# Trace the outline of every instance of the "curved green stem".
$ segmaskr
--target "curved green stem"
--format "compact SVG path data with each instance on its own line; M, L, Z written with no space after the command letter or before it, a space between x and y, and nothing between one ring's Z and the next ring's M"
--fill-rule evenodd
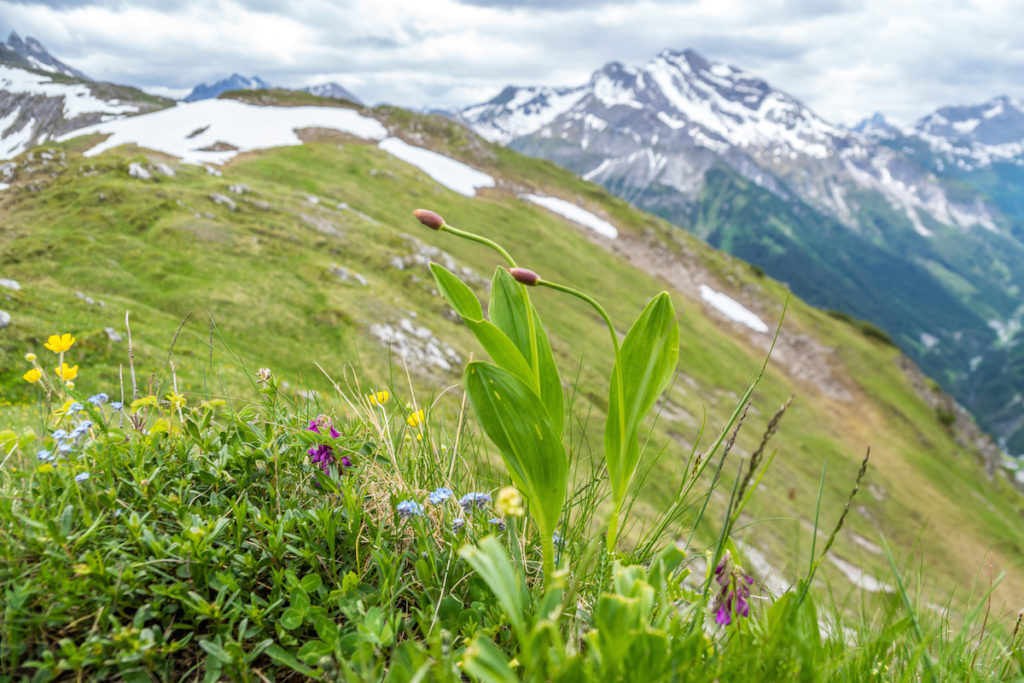
M516 263L505 249L490 239L468 232L457 229L446 223L440 229L456 236L471 240L488 247L499 253L508 263L512 267L516 267Z
M619 342L614 326L607 312L596 300L584 293L567 286L540 279L537 284L541 286L545 286L576 297L587 303L599 313L608 328L615 356L615 362L614 371L619 403L618 417L619 421L619 436L622 441L625 437L625 412L624 387L622 377L622 367ZM619 518L622 499L617 495L613 483L613 508L609 522L608 534L606 539L608 552L612 552L615 548L619 526Z

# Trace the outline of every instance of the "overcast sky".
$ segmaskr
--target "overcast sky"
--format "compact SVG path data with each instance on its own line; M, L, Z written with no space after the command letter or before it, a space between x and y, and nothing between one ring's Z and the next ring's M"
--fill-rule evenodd
M0 0L0 30L37 37L55 56L93 77L181 97L196 83L210 81L238 72L290 87L335 80L368 103L388 102L412 107L466 105L491 98L506 84L576 85L609 60L641 65L664 48L693 48L711 60L731 63L798 97L831 122L852 123L879 110L896 123L907 123L942 105L975 103L1003 94L1024 98L1024 0L658 0L590 2L583 0L298 0L289 3L272 0L52 0L45 2Z

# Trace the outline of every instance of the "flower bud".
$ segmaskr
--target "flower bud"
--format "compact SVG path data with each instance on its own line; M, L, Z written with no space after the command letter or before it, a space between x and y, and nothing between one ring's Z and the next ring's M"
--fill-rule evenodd
M271 370L265 367L261 367L257 372L257 382L261 384L266 384L271 380L272 374Z
M497 496L495 506L499 514L504 517L515 516L523 516L524 512L523 501L521 495L517 489L513 487L504 487L499 492Z
M34 362L38 359L34 353L28 353L24 355L27 362Z
M541 279L538 274L526 268L514 267L507 270L513 277L517 281L525 285L534 286L538 284Z
M438 214L432 211L422 209L418 209L413 212L415 217L424 225L434 230L439 230L445 223L444 219Z

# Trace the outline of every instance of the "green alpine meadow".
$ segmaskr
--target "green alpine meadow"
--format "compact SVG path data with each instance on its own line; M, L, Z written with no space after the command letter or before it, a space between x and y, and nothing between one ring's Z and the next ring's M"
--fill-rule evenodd
M0 205L0 372L0 680L65 681L1024 681L1024 496L1005 455L969 415L871 322L806 304L781 281L554 164L487 141L451 118L282 90L258 90L126 118L188 141L206 135L198 124L151 117L224 110L237 128L307 116L294 141L257 146L221 139L182 155L118 138L126 129L70 131L13 157ZM729 226L708 229L728 242Z

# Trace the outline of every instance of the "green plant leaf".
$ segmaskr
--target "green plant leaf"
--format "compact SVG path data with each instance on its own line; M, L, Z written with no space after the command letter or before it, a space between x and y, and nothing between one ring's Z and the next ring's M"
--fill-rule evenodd
M294 654L285 650L277 644L273 644L266 648L265 654L277 663L288 667L306 676L312 677L317 676L320 671L309 667L299 661Z
M549 341L539 317L529 302L526 287L517 282L504 268L498 267L493 278L488 313L491 321L508 336L535 372L534 381L530 383L541 398L556 433L561 434L564 422L564 402L562 386L554 360ZM531 343L530 330L530 318L532 317L537 367L534 367L534 347Z
M662 292L650 302L630 329L622 344L620 354L623 383L620 397L618 378L619 373L613 367L609 398L609 411L605 431L605 448L609 477L616 506L622 501L639 461L639 431L643 421L671 380L678 358L679 334L673 306L667 293Z
M293 630L301 625L303 621L303 613L294 609L288 609L280 616L280 625L287 630Z
M291 602L291 608L304 616L309 609L310 605L310 601L309 597L303 589L299 585L292 590L290 598Z
M494 535L483 538L477 545L469 545L462 547L459 551L460 556L467 561L490 588L507 616L513 629L521 640L526 635L526 617L525 610L530 598L528 590L522 579L515 571L508 553Z
M489 683L518 683L519 679L513 671L507 658L490 639L480 635L466 649L463 660L463 668L475 679Z
M535 392L519 378L502 368L484 362L468 363L464 376L467 393L484 430L500 451L513 482L528 499L531 511L543 538L552 538L565 499L568 476L568 461L559 435L555 430L545 409L538 404Z
M482 307L470 288L457 276L439 264L431 262L429 266L433 274L439 290L456 312L464 319L478 321L483 319Z
M322 584L322 578L317 574L306 574L300 582L301 589L307 593L307 594L316 592Z

